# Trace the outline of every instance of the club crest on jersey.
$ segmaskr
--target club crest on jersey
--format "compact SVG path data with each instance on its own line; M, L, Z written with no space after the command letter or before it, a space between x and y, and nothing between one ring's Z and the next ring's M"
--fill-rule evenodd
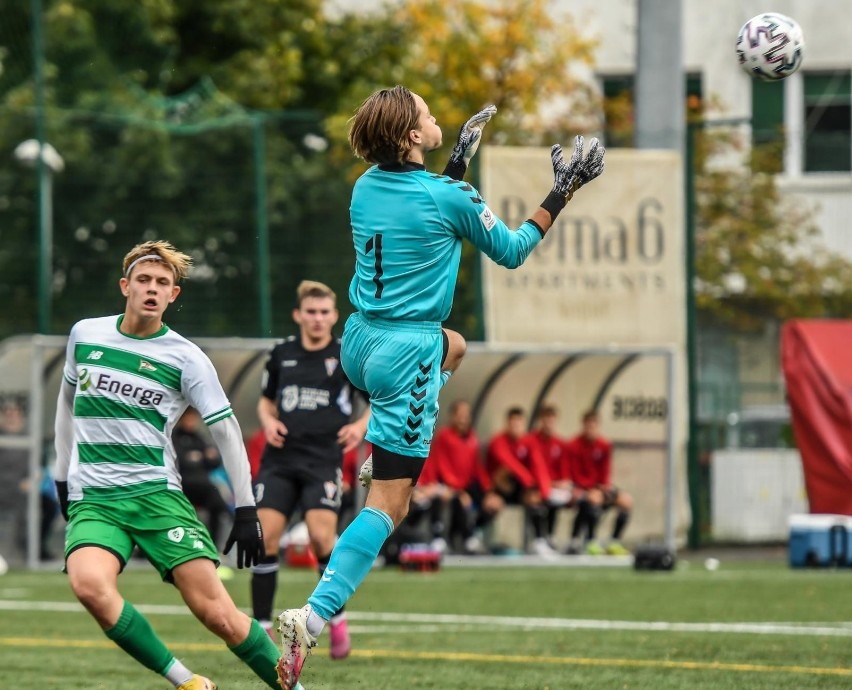
M299 400L299 385L288 385L283 388L281 396L281 408L286 412L292 412L296 407Z
M327 481L323 483L323 487L325 494L320 500L320 503L333 509L340 509L341 499L338 484L335 482Z
M91 376L88 370L84 368L80 370L78 379L80 388L81 391L85 391L92 386L92 381Z
M488 231L492 230L496 223L496 218L492 211L486 205L479 215L481 221L486 230Z
M139 371L145 371L156 372L158 368L144 360L140 360L139 367Z
M326 371L328 376L331 377L336 370L339 363L338 359L334 357L327 357L324 361Z
M178 544L183 539L185 532L184 528L180 527L176 527L176 528L169 530L167 534L168 539Z

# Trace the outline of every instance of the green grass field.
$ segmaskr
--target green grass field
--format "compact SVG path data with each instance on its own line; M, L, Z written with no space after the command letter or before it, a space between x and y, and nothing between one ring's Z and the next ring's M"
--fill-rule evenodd
M504 567L446 568L435 574L405 573L392 569L373 571L349 605L354 652L346 661L328 660L326 639L322 638L302 677L306 690L369 689L476 688L682 690L852 688L852 571L793 571L781 563L724 563L717 572L706 572L697 561L679 564L675 573L638 573L625 568ZM138 665L113 646L74 601L63 574L11 572L0 579L0 688L17 690L119 688L123 690L168 689L169 684ZM145 611L162 638L188 666L215 679L223 690L251 690L265 687L220 642L183 610L178 594L146 568L134 568L120 577L124 596ZM313 587L315 575L307 570L284 570L277 600L280 607L301 605ZM248 606L248 574L240 573L227 584L239 606Z

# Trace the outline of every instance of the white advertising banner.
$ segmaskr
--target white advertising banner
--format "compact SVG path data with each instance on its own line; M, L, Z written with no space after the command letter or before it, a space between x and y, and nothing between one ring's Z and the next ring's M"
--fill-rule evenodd
M541 364L540 370L526 369L502 374L503 388L491 383L493 408L483 408L483 416L499 420L500 408L512 400L532 414L541 401L553 402L561 410L560 431L567 436L576 434L583 411L594 408L600 415L602 433L615 444L613 482L634 496L635 514L630 530L632 539L654 539L659 533L662 517L670 512L680 542L689 523L685 466L687 429L686 318L683 177L681 156L672 151L618 149L607 151L605 174L577 192L524 265L511 271L482 258L486 346L519 351L540 346L567 354L562 363ZM553 176L549 148L488 148L482 151L482 193L492 211L513 229L530 217L552 187ZM666 372L665 360L650 353L660 348L673 353L672 381ZM671 469L667 469L666 450L672 443ZM611 348L613 355L600 354Z
M577 345L640 345L681 344L685 341L685 287L683 183L681 158L677 152L620 149L607 151L605 173L575 194L540 245L520 268L508 271L483 257L483 282L486 341L497 344L538 343ZM510 147L489 147L482 151L482 191L490 208L511 227L517 227L537 208L552 186L553 173L548 148Z

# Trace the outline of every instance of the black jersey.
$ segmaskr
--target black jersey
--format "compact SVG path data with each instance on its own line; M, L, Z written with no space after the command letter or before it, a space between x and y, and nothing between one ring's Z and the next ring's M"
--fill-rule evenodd
M298 337L291 337L272 348L265 367L262 386L262 395L276 402L279 418L289 430L285 446L302 445L328 446L336 444L338 430L350 421L352 410L352 397L353 389L340 364L340 340L335 337L325 349L314 351L305 350Z

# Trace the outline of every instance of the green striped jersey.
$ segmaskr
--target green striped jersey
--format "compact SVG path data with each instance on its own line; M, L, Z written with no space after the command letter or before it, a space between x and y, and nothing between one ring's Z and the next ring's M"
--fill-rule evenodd
M119 328L123 315L81 320L72 328L67 345L64 379L75 388L74 406L74 439L68 476L70 500L108 501L167 489L180 490L181 486L171 435L174 426L188 405L195 407L208 425L232 415L232 409L211 361L198 346L165 326L151 337L139 338L123 334Z

